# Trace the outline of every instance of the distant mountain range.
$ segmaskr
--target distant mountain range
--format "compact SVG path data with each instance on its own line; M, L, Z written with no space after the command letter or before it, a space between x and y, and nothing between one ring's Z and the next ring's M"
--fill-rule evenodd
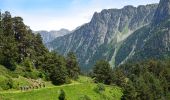
M160 0L159 4L142 5L137 7L130 6L126 6L121 9L113 9L103 10L99 13L94 13L92 20L88 23L80 27L71 33L61 37L59 37L47 44L47 47L60 53L64 55L71 51L75 52L78 58L80 64L84 70L88 70L97 60L102 59L109 61L112 66L119 65L125 62L130 61L143 60L149 58L166 58L170 53L170 14L170 0Z
M42 37L44 45L45 44L52 41L57 37L63 36L70 33L70 31L66 29L62 29L58 31L52 30L54 31L47 31L43 30L39 31L35 31L35 33L39 33Z

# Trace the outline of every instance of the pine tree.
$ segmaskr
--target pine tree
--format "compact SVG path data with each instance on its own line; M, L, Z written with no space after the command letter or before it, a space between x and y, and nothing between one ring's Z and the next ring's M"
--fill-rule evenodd
M68 76L67 72L66 65L64 58L61 56L56 57L58 56L52 56L54 57L51 61L55 62L53 63L49 63L51 64L50 67L50 78L53 83L53 84L58 85L66 83L68 80Z
M108 62L104 60L101 60L97 62L96 63L93 69L93 73L95 78L95 81L98 82L106 84L111 84L112 80L112 68L111 68L109 63Z
M137 94L137 93L134 86L133 85L133 84L130 80L124 87L123 95L121 99L122 100L136 100Z
M3 32L5 36L11 36L11 38L14 34L13 27L13 23L12 18L10 12L6 11L3 15L2 18L2 22Z
M75 54L73 52L69 52L67 56L66 62L67 62L66 66L67 68L69 77L73 79L78 79L78 76L80 72L79 64L78 64Z
M6 11L3 15L2 21L1 25L2 23L2 29L1 36L4 38L0 41L2 41L1 48L2 52L1 50L2 55L0 56L2 56L1 59L1 64L5 66L11 70L14 70L15 68L15 62L18 56L16 42L14 36L13 25L12 18L10 12L8 12Z

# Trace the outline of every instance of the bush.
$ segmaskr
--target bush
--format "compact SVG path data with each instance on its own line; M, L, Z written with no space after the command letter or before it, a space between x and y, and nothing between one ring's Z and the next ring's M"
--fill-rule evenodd
M64 90L62 88L60 91L60 94L58 98L60 100L66 100L66 96Z
M53 69L55 70L51 73L50 78L53 84L55 85L59 85L63 84L67 82L68 78L65 66L57 66Z
M39 78L39 72L37 71L33 71L31 72L25 72L25 73L24 77L28 78L37 79Z
M94 90L98 93L103 93L101 92L105 91L105 87L104 84L99 83L99 85L98 83Z
M39 77L44 80L46 79L46 77L44 73L40 72L38 73L38 77Z
M5 66L12 71L14 71L16 69L16 65L15 61L11 60L11 61L6 62L8 61L4 62L4 66Z
M25 67L26 71L31 72L33 71L33 67L31 61L27 58L26 58L23 63L23 64Z
M0 76L0 80L1 78L0 83L0 88L3 90L7 90L13 88L13 82L11 78L8 78L4 76Z

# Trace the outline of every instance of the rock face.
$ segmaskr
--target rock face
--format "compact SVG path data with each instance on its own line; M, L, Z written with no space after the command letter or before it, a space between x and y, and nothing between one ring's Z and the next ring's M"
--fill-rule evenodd
M154 16L153 21L154 24L161 23L159 22L164 21L168 19L169 19L170 15L170 0L160 0L160 2L157 10Z
M151 23L152 24L147 25L140 29L135 32L124 41L119 50L116 56L116 65L118 65L127 61L138 61L148 59L148 58L161 59L168 58L166 57L170 56L170 0L161 0L155 14Z
M101 59L105 59L109 61L113 66L115 62L115 56L116 56L123 41L128 37L135 31L146 25L150 24L151 21L153 17L157 7L157 4L152 4L150 5L142 6L136 7L138 8L131 6L125 6L124 8L120 9L112 9L104 10L99 13L94 13L92 20L88 23L82 26L70 34L66 35L65 36L56 38L55 40L47 44L48 48L55 50L62 54L66 55L69 51L71 51L75 52L78 58L79 62L84 69L85 70L90 68L97 60Z
M66 29L62 29L58 31L48 31L50 32L46 31L37 31L34 33L40 33L41 37L42 35L43 43L45 44L52 41L57 37L63 36L70 33L70 31Z

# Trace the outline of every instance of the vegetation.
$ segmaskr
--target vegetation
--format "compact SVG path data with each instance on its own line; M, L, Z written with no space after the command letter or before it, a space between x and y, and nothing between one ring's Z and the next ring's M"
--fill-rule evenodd
M62 100L66 100L66 98L65 93L63 89L61 89L60 92L59 98L57 99Z
M144 61L142 62L125 64L113 69L112 71L113 72L111 76L112 77L110 82L119 86L122 87L123 91L123 93L122 100L161 100L170 98L169 95L170 89L169 84L170 84L168 80L169 80L170 76L170 64L169 60L165 61L147 60L149 61ZM108 77L108 73L110 73L111 72L111 68L110 70L105 70L108 68L104 65L107 65L107 63L103 61L100 61L96 63L94 71L94 78L98 80L97 82L106 83L105 81L102 81L106 78L104 77ZM101 90L103 86L99 86L97 90Z
M96 63L93 69L93 77L94 77L96 82L98 82L106 84L111 84L112 78L112 68L111 68L109 63L107 61L101 60L97 62Z
M71 83L72 84L67 84L59 86L57 86L49 85L45 88L34 90L32 90L24 92L13 90L15 91L8 91L0 92L0 98L3 100L9 99L16 100L27 100L28 98L32 100L36 99L37 100L57 100L59 96L61 93L61 89L63 89L65 93L65 96L67 100L120 100L121 96L122 96L122 92L121 88L120 88L116 86L103 85L105 89L106 90L101 93L98 93L94 90L97 86L98 85L94 83L91 78L83 76L81 76L77 79L78 80Z
M127 64L123 65L119 68L118 69L122 70L122 72L128 79L127 81L123 81L126 83L121 83L121 85L120 86L124 88L124 94L122 98L126 100L135 99L148 100L146 99L153 100L164 99L168 99L169 91L169 83L168 79L170 78L169 67L170 69L169 64L170 66L169 60L165 61L161 61L149 60L150 61L145 61L133 64ZM116 71L115 69L115 74L117 74Z
M73 79L78 79L78 75L80 74L80 69L78 64L77 59L74 53L73 52L69 52L71 53L68 53L66 61L67 63L66 67L67 67L69 77Z
M84 96L79 99L81 100L91 100L89 96L85 95Z
M49 52L43 44L42 41L40 34L34 34L28 26L27 26L23 23L23 19L20 17L12 17L10 13L10 12L6 11L6 12L2 14L0 13L1 18L0 19L0 65L4 65L2 66L6 68L6 76L2 74L0 77L2 78L0 88L3 90L15 88L13 86L13 79L20 76L27 78L36 79L41 78L44 80L52 81L52 83L56 85L60 85L66 83L70 83L68 82L72 79L77 79L80 71L79 66L77 62L76 56L72 53L69 53L67 59L64 57L58 54L53 52Z
M98 83L95 89L95 90L97 93L101 93L105 91L105 86L103 84L99 83L99 85Z

